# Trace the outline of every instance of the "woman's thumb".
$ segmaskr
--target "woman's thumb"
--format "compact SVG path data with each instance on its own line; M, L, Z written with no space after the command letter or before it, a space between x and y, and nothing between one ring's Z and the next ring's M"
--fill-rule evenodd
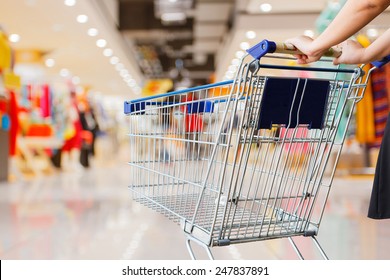
M341 64L340 57L341 56L334 58L333 60L333 64L336 65L337 65Z

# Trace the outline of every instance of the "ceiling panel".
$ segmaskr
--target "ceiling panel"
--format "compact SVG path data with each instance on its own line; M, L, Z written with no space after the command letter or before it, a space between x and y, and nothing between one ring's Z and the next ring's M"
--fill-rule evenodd
M222 38L223 35L227 30L226 24L222 23L215 23L217 24L209 23L198 23L194 25L194 37L197 38L208 38L212 37L217 38Z
M225 3L221 2L213 3L201 3L201 2L196 5L195 12L194 14L197 21L220 21L225 22L229 19L231 11L233 4L231 3Z
M259 0L249 0L246 4L241 6L241 9L249 13L263 13L260 8L262 4L267 3L271 4L272 8L271 13L298 13L315 12L319 12L323 10L326 6L329 1L327 0L317 0L313 1L307 0L296 0L292 1L280 0L273 0L269 1Z
M218 50L221 45L221 44L220 40L211 39L209 40L195 40L193 45L191 46L186 46L184 49L185 52L190 52L209 53L214 53Z

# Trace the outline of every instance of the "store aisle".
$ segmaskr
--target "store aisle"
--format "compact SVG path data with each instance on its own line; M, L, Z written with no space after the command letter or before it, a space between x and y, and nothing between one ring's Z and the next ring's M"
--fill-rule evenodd
M127 165L122 162L103 167L94 167L88 170L58 173L37 179L0 184L0 259L183 259L189 259L180 227L158 214L132 201L127 186L130 180ZM390 259L390 244L387 240L390 233L390 220L374 221L365 217L369 198L371 179L354 179L336 178L330 197L318 238L331 259ZM216 259L297 259L287 240L277 240L217 248L213 249ZM297 243L302 245L306 258L318 258L313 249L313 244L306 238L297 238Z

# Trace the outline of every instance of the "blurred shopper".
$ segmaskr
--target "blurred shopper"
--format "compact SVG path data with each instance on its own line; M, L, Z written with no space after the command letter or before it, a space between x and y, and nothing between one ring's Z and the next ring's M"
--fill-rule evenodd
M82 128L81 139L82 139L80 155L80 162L82 166L86 167L86 168L90 166L90 156L95 156L95 141L99 128L92 108L88 102L86 98L79 101L79 107L78 105L79 113L79 117L81 124Z
M67 117L66 126L64 134L64 144L62 148L62 159L66 169L72 170L77 169L80 165L79 163L80 151L82 143L82 125L79 116L79 111L75 92L71 92L70 101L68 105L67 112L68 113Z

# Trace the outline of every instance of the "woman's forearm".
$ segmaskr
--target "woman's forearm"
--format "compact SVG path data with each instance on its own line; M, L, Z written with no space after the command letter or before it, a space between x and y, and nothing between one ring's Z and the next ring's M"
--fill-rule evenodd
M370 46L365 49L364 54L364 63L372 62L373 61L380 60L386 56L390 55L390 29L388 29L388 30L375 40Z
M313 42L311 48L313 53L320 53L327 49L344 41L356 33L383 11L390 5L390 0L349 0L324 32L317 37Z

